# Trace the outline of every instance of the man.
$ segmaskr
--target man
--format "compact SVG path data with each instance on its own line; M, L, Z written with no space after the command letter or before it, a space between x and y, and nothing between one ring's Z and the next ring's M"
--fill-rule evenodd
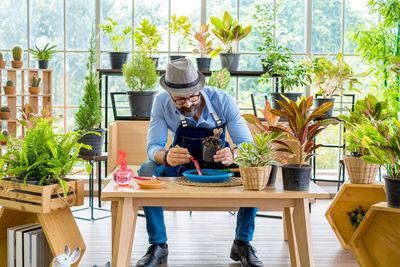
M194 169L194 165L189 161L190 155L199 161L202 168L225 168L233 163L233 156L237 148L232 151L225 139L225 128L227 128L234 143L239 145L244 142L252 142L252 136L234 100L231 96L220 89L205 86L205 78L200 72L196 71L191 61L186 58L168 62L165 76L160 77L160 85L166 90L157 96L152 109L148 137L147 152L150 160L142 164L138 172L139 176L181 176L185 170ZM150 246L147 252L137 263L137 267L148 267L167 262L168 253L167 238L162 207L144 207L146 223ZM256 257L254 248L249 243L252 239L254 230L255 218L257 208L239 208L235 238L232 246L230 257L236 261L241 261L242 266L263 266L262 262ZM214 156L215 163L207 164L201 160L201 139L213 135L213 129L223 128L221 137L223 146ZM165 147L169 129L172 133L174 140L172 146L166 151Z

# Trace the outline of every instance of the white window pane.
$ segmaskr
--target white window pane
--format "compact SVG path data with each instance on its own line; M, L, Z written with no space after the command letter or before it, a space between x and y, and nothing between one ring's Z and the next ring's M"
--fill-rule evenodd
M86 81L85 80L85 76L87 75L86 70L86 63L89 53L68 53L67 56L66 68L67 78L67 84L66 97L67 105L79 105L81 100L83 97L84 89Z
M43 47L46 43L57 44L56 50L60 50L64 49L64 45L63 38L64 34L63 29L63 0L30 0L30 46L38 45L39 48Z
M336 53L340 52L341 46L342 20L342 0L332 0L328 1L322 0L313 0L312 23L312 53Z
M78 1L66 1L66 25L67 31L66 35L67 39L67 50L87 50L88 44L88 37L90 34L91 28L95 26L95 1L89 0L82 0Z
M53 57L49 63L49 69L53 69L53 74L52 78L53 88L52 87L53 93L53 105L64 105L64 97L65 99L64 90L64 58L63 53L56 53Z
M75 114L78 110L78 108L68 108L66 109L66 113L67 113L65 118L66 122L66 131L72 131L76 129L75 120Z
M62 107L52 107L52 115L58 118L53 124L58 132L64 132L64 121L65 117L64 112L64 108Z
M17 44L21 45L25 50L27 47L27 34L26 36L27 28L27 4L27 0L1 0L0 3L1 16L0 21L0 49L8 50Z
M127 26L132 26L132 1L120 0L103 0L102 3L102 20L101 24L104 24L107 20L108 17L119 23L120 25ZM109 37L101 32L101 51L113 51L113 49ZM126 40L124 51L132 51L132 46L131 38L129 35Z
M151 24L156 25L158 31L161 36L162 41L158 44L157 51L168 51L168 1L162 0L155 0L151 1L145 0L135 0L135 27L141 26L139 24L143 19L147 19ZM153 14L157 14L156 16Z

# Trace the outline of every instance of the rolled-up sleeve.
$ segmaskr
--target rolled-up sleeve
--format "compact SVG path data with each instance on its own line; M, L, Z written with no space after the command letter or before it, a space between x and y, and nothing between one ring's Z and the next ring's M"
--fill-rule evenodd
M243 143L250 143L253 141L251 133L245 121L241 115L239 109L232 96L228 95L226 99L226 105L225 103L226 111L225 109L227 129L232 140L237 146Z
M161 149L165 149L165 146L168 140L168 129L167 124L164 117L163 108L163 104L161 99L158 95L155 100L153 104L148 132L147 145L147 153L150 160L155 161L154 157L157 151Z

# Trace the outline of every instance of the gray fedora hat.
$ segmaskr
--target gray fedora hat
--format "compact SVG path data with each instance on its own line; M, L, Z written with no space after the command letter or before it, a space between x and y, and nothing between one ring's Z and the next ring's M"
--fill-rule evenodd
M206 83L205 78L200 72L196 70L192 62L186 58L169 61L167 64L166 73L161 77L159 82L162 87L168 92L179 95L185 95L194 94L198 92L203 89Z

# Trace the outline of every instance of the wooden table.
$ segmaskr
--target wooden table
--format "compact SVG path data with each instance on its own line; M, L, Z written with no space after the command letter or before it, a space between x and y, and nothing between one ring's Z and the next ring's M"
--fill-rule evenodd
M201 187L185 186L174 183L175 178L159 178L166 182L166 186L162 189L140 189L134 181L129 187L120 187L112 180L104 189L102 193L102 200L112 201L112 266L117 267L129 266L135 230L138 209L143 206L162 206L169 210L219 210L231 211L241 207L258 207L263 211L284 211L284 225L287 233L292 266L298 266L309 267L314 266L314 259L311 235L309 209L309 198L329 198L328 193L311 182L309 191L284 191L279 178L275 186L269 187L262 191L254 191L244 190L243 186L229 187Z

